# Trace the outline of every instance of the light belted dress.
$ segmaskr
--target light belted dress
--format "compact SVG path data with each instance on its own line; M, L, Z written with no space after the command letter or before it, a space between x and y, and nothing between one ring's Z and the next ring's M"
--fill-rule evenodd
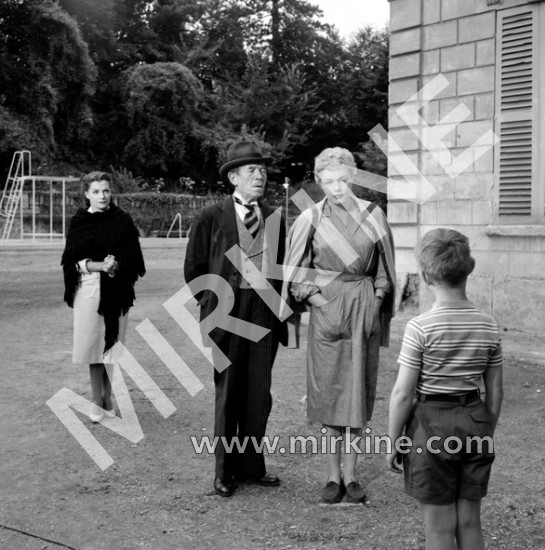
M103 363L105 329L103 316L99 315L97 311L99 307L100 297L100 272L89 272L86 267L87 260L79 261L77 267L79 273L79 285L74 300L73 360L74 364L86 365ZM128 313L119 317L119 326L118 341L125 342L126 333L128 324Z
M379 345L388 345L389 323L394 309L395 273L392 235L384 214L376 205L357 199L357 210L349 212L325 199L301 214L290 231L287 265L318 270L331 274L325 279L331 281L323 287L324 279L311 277L290 284L289 291L296 301L303 302L312 294L320 292L327 301L323 306L311 306L308 335L307 358L307 412L310 421L332 426L364 427L371 418L375 400L379 359ZM386 294L381 311L381 328L373 330L374 293L380 287ZM339 274L333 279L332 271Z

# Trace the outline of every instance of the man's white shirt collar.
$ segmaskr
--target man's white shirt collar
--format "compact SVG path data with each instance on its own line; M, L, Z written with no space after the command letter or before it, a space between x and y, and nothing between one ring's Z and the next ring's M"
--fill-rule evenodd
M237 190L236 189L233 193L233 196L238 198L242 203L242 207L243 206L247 205L258 206L258 202L257 200L251 201L249 202L244 199L243 198ZM237 204L239 203L234 203Z

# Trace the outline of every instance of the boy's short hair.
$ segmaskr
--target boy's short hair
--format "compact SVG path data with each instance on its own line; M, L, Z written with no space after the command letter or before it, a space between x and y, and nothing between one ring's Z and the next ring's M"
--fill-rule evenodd
M426 233L418 243L415 250L417 260L426 283L438 283L454 286L464 282L475 267L475 261L470 252L469 239L458 231L444 228L437 228Z

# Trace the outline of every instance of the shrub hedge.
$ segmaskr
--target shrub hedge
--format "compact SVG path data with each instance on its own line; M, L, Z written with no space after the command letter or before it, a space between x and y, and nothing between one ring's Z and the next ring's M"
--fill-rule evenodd
M114 195L114 200L118 206L130 214L139 230L142 237L155 236L164 236L173 222L177 214L181 214L182 222L182 233L185 235L189 229L196 215L205 207L220 201L225 197L221 195L196 196L186 194L164 193L151 193L140 192ZM74 210L83 205L80 193L76 192L67 192L67 202L72 208L66 211ZM176 223L174 234L177 234L178 227Z
M223 200L223 195L212 195L203 197L171 193L140 193L123 194L116 196L117 203L120 207L131 215L142 236L154 236L166 234L177 214L181 214L182 234L186 234L196 216L203 208Z
M177 214L181 214L182 235L186 235L195 218L203 208L221 201L225 198L226 194L209 194L205 196L199 196L190 194L147 192L115 194L114 199L117 204L130 214L139 230L142 237L155 236L165 236L173 222ZM285 191L279 184L267 188L265 198L266 203L274 207L285 207ZM83 196L78 191L66 191L66 210L67 222L79 206L84 206ZM321 189L313 182L291 186L289 192L290 196L301 188L317 203L323 196ZM386 206L383 195L364 189L355 188L355 193L362 198L378 202L385 210ZM48 217L50 198L49 192L38 192L35 197L39 207L38 212ZM60 223L62 219L62 197L58 192L53 196L54 204L54 219ZM290 200L288 212L288 221L290 225L300 213L295 204ZM176 224L172 235L178 235L178 224Z

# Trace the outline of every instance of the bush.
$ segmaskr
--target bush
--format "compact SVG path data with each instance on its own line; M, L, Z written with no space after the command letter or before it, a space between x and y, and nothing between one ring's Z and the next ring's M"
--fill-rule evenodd
M116 194L131 193L139 192L143 179L140 177L134 177L132 172L123 167L122 167L117 170L110 164L110 173L112 176L113 182L113 189Z
M227 194L194 195L187 193L136 192L138 193L114 193L114 202L130 214L139 230L142 237L155 236L165 236L178 213L182 216L182 234L186 235L197 215L206 207L224 200ZM281 207L285 216L285 190L280 184L271 183L266 189L264 202L274 208ZM304 190L316 204L323 198L323 191L312 181L300 183L292 183L289 188L290 197L300 189ZM78 208L86 206L80 191L67 191L65 205L67 223ZM37 192L35 198L38 208L38 212L45 220L36 220L48 225L51 198L49 192ZM53 212L55 229L62 221L62 195L56 191L53 195ZM356 195L367 200L376 201L384 208L380 200L380 194L366 189L354 188ZM288 210L289 227L301 212L290 198ZM178 235L178 224L172 234ZM48 231L44 224L43 232Z
M116 195L116 201L118 206L130 214L143 237L149 236L153 233L160 234L166 233L173 222L179 212L182 218L182 232L186 234L195 218L203 208L223 200L224 196L216 195L202 197L184 194L164 193L146 193L140 192L136 193Z
M142 237L147 237L153 234L165 235L178 213L182 215L182 232L186 234L195 218L203 208L218 202L224 199L224 195L211 195L204 197L185 194L146 192L115 194L113 199L117 205L130 214ZM83 203L80 192L68 191L66 195L66 203L67 221L75 212L77 208L87 206ZM56 204L54 212L56 217L60 217L62 211L60 206Z

